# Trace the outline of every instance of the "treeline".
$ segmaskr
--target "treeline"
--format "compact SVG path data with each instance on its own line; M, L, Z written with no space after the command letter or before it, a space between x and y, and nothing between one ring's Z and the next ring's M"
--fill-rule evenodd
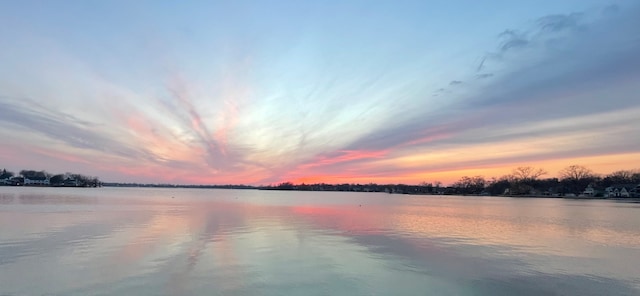
M632 189L640 185L640 170L621 170L605 175L596 174L589 168L579 165L571 165L561 170L556 178L540 178L549 173L545 170L528 166L513 169L511 174L488 180L481 176L469 177L463 177L452 185L457 194L473 194L506 195L551 195L555 196L580 195L603 196L608 188L615 187Z
M173 184L167 184L133 183L122 183L112 182L110 183L103 183L102 186L107 187L139 187L162 188L191 188L214 189L256 189L256 187L248 185L235 185L231 184L223 185L195 185Z
M612 193L621 192L619 196L640 197L640 170L621 170L605 175L596 174L591 170L581 165L572 165L561 170L557 177L541 178L549 173L544 169L527 166L515 168L511 173L497 178L487 179L483 176L464 176L449 186L444 186L440 181L430 182L423 182L417 185L395 184L328 184L324 183L310 184L295 184L287 182L276 185L257 187L245 185L181 185L159 184L117 183L104 184L97 178L74 173L56 174L50 174L44 171L22 170L17 176L12 172L3 169L0 173L0 185L29 185L87 187L111 186L134 187L166 187L199 188L255 189L270 190L331 191L385 192L389 193L412 194L490 195L529 196L571 196L610 197Z
M63 174L52 174L45 171L25 170L21 170L17 175L10 171L3 169L0 173L0 184L7 185L21 186L26 185L56 186L79 187L98 187L102 185L102 182L96 177L73 173L68 172Z
M499 195L522 196L579 196L585 194L592 197L601 197L605 195L607 188L616 187L632 189L640 185L640 170L620 170L607 175L600 175L583 166L577 165L571 165L560 171L557 178L541 178L549 173L545 170L528 166L515 168L510 174L495 178L487 179L483 176L464 176L449 186L445 186L440 182L423 182L418 185L392 184L327 184L323 183L311 184L294 184L290 182L286 182L273 186L259 187L264 190L334 191L382 192L408 194L439 194L462 195ZM587 188L592 188L588 192Z
M427 191L427 187L419 185L393 184L377 184L373 183L365 184L350 184L346 183L342 184L328 184L324 183L308 184L294 184L290 182L285 182L277 185L264 186L257 188L261 190L286 190L309 191L343 191L366 192L380 192L395 193L418 194L424 194L431 193L431 191Z

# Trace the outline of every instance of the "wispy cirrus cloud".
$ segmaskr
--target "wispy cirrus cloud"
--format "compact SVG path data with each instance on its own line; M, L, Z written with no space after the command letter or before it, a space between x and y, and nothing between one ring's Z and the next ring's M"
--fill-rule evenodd
M24 131L37 133L52 139L60 141L72 147L110 153L126 157L148 159L149 155L144 151L113 139L115 138L108 134L101 134L97 128L98 124L78 119L74 116L53 110L34 104L32 100L23 98L0 97L0 121L3 121L6 125L14 128L19 132Z
M538 162L550 159L558 160L579 157L635 153L640 145L639 119L631 114L639 110L640 104L634 94L640 91L631 77L640 77L640 30L640 9L636 4L615 17L577 13L551 15L538 18L530 29L505 31L499 35L498 51L485 58L475 70L491 71L495 69L499 74L474 74L484 82L480 85L466 85L474 91L456 99L456 103L431 114L398 119L401 123L373 131L351 143L346 149L377 149L387 151L386 169L373 165L359 171L354 175L381 172L389 177L412 171L401 167L393 169L393 160L400 155L432 154L436 150L467 149L478 152L472 158L458 161L451 159L435 166L417 161L415 172L454 170L467 167L524 162ZM496 149L509 147L510 143L522 143L519 153L507 155L491 154L479 147L493 144ZM327 174L332 171L357 170L354 164L340 167L338 163L329 163L324 171L316 167L315 175ZM546 139L547 143L560 143L551 149L537 152L526 147L527 142L535 143L539 139ZM460 80L452 80L450 86L462 84ZM415 139L427 138L423 143ZM508 54L508 59L501 57Z
M508 29L498 35L502 39L501 43L499 47L500 52L504 53L516 49L526 47L530 42L525 34L520 32Z

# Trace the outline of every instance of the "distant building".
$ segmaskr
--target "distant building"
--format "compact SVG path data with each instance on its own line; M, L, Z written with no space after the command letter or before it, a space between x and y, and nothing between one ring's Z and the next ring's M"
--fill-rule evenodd
M615 185L605 188L604 198L605 197L613 198L618 197L632 197L632 195L636 195L638 191L638 186L630 185Z
M80 183L77 179L70 178L64 179L63 186L68 187L77 187L81 184Z
M23 185L27 185L46 186L50 185L50 180L48 177L44 176L45 177L24 177Z
M11 178L10 178L7 184L7 185L18 186L22 186L24 183L24 178L22 177L13 177Z
M595 196L596 192L592 185L589 185L584 191L582 194L584 196L591 197Z

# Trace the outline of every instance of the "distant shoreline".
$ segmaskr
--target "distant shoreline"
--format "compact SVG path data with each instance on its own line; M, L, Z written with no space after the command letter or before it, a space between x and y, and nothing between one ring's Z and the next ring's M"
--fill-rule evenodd
M600 197L578 196L563 196L541 195L497 195L475 194L443 194L421 193L395 193L380 191L365 191L343 190L310 190L284 189L272 187L241 185L176 185L154 184L139 184L117 183L103 183L102 186L95 187L62 186L40 185L0 185L0 187L16 187L39 188L99 188L103 187L120 188L152 188L185 189L227 189L250 190L285 191L312 192L349 192L372 193L386 193L390 195L432 196L440 196L444 197L448 196L477 197L495 197L518 198L537 198L556 199L579 200L602 200L623 201L640 202L640 197Z

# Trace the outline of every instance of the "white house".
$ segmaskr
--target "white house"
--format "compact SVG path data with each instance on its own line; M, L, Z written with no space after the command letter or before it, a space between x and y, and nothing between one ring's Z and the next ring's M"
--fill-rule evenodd
M48 186L50 183L50 181L48 177L37 177L29 178L25 177L24 180L24 185L39 185Z
M610 186L612 187L607 187L605 190L604 197L630 197L630 193L629 192L625 187L621 186Z
M582 195L586 196L590 196L591 197L595 196L595 190L590 184L584 191Z

